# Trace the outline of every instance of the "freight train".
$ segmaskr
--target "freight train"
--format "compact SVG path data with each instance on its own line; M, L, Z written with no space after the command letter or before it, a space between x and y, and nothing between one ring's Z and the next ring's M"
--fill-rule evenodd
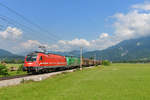
M37 52L33 52L29 54L25 57L24 65L23 70L23 71L27 71L28 73L32 72L31 73L37 72L35 73L44 72L48 72L53 70L68 69L72 68L76 68L80 67L80 59L76 57L61 56L61 55L51 53ZM83 58L82 62L82 66L86 67L96 65L100 65L101 63L101 61L99 60L95 60L85 59Z

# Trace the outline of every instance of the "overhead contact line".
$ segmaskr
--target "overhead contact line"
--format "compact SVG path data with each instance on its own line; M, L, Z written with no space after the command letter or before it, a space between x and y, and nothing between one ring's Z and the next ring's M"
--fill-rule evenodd
M61 38L53 34L48 32L48 31L44 29L39 25L33 22L21 14L14 10L10 8L2 3L0 3L0 7L1 6L5 8L9 11L13 13L21 18L25 21L36 27L37 29L41 30L46 33L50 33L47 35L51 34L50 38L52 35L54 37L53 40L57 41L61 39Z

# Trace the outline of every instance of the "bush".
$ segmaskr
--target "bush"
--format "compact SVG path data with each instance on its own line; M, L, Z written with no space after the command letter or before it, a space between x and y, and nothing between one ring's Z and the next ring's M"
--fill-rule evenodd
M111 62L107 60L103 60L102 63L102 65L107 66L111 65Z
M17 71L17 75L18 74L23 71L23 65L24 64L20 65Z
M0 64L0 75L6 76L9 75L8 72L8 70L6 66L2 64Z

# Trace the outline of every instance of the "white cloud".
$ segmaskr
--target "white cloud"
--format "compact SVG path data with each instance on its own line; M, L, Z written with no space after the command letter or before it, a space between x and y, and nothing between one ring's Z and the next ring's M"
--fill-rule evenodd
M116 38L117 37L112 36L108 36L104 38L99 37L98 39L90 41L91 45L90 50L102 50L114 45L120 42L121 41ZM100 34L100 36L101 36L101 35Z
M41 45L45 46L48 50L53 51L63 51L61 52L66 51L70 51L75 49L79 49L81 47L88 48L90 46L90 42L84 39L79 39L77 38L69 41L65 40L60 40L55 44L51 44L51 45L40 43L39 41L35 40L30 40L20 43L20 47L15 47L15 49L20 48L26 51L30 51L37 50L40 45Z
M10 26L5 29L7 30L1 31L0 32L0 37L3 39L8 39L13 40L17 39L22 36L22 31L19 29L15 27L10 27Z
M66 41L68 40L62 40L58 41L58 43L54 45L53 45L49 47L54 47L55 45L55 50L60 51L69 51L73 50L78 49L81 47L87 48L90 47L90 42L84 39L80 39L76 38L75 39L68 41L70 40Z
M26 53L33 51L38 51L42 49L39 49L39 46L44 46L48 49L50 49L50 46L46 44L44 44L40 42L37 40L28 40L23 42L22 41L19 45L19 46L16 47L16 46L12 49L15 51L17 51L21 53L21 52Z
M70 41L60 40L59 43L61 44L75 46L80 46L78 47L83 46L90 46L90 45L89 41L88 41L84 39L80 39L76 38L76 39Z
M145 2L142 4L136 4L130 7L137 9L146 10L150 10L150 2Z
M42 44L38 41L36 40L29 40L26 42L21 43L21 46L25 48L26 49L36 48Z
M132 11L126 14L121 13L119 14L115 14L116 22L114 24L115 30L114 35L121 40L123 40L135 38L142 37L150 35L150 13L140 13L136 10Z
M110 35L107 33L102 33L99 37L101 39L106 38Z

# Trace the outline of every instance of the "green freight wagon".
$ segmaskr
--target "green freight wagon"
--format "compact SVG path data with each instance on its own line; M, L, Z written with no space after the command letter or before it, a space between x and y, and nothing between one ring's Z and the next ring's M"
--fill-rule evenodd
M66 57L67 65L69 67L76 67L80 66L80 59L76 57Z

